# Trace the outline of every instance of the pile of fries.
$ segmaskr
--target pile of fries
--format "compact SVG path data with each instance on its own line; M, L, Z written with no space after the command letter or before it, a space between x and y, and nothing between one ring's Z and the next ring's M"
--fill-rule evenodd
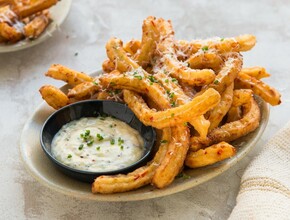
M49 12L47 9L56 4L59 0L0 0L0 43L15 43L25 38L30 39L35 39L39 37L47 27L51 21Z
M182 170L185 166L189 168L196 168L210 165L235 155L236 149L230 143L254 130L259 126L260 116L260 109L253 95L259 96L264 100L272 105L280 105L280 94L273 88L261 81L261 78L270 76L263 67L257 67L243 68L243 59L240 53L251 49L256 43L255 37L251 35L244 35L232 38L217 38L187 41L174 39L174 32L170 21L150 16L144 20L142 31L142 40L131 40L124 45L120 39L112 38L106 43L106 50L108 58L103 64L103 74L95 78L60 65L54 63L45 75L66 82L72 87L66 94L56 87L49 85L41 87L40 92L44 100L53 108L58 109L73 102L86 99L112 99L118 101L124 101L144 124L154 127L160 135L155 156L147 165L139 168L132 173L97 177L92 186L92 193L112 193L130 191L151 183L158 188L163 188L169 185Z

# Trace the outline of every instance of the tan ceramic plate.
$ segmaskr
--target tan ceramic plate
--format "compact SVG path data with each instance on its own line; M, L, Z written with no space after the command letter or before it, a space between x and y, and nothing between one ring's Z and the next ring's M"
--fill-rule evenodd
M21 156L25 166L31 175L36 178L39 182L52 189L67 195L83 199L106 201L125 201L144 200L168 195L182 191L191 188L207 181L219 175L234 165L245 156L260 138L267 124L269 116L269 109L267 104L258 97L257 100L261 110L261 121L258 129L244 137L234 142L234 144L237 148L237 153L234 157L211 166L190 170L185 170L185 173L192 177L188 179L179 178L174 180L172 184L166 188L161 190L155 188L151 186L144 187L140 189L130 192L107 195L96 194L92 194L90 184L80 182L64 175L54 167L51 161L47 158L40 145L39 139L41 127L46 119L54 110L45 103L41 104L26 123L23 130L21 138L20 147ZM100 73L98 70L94 75Z
M44 41L50 37L51 37L54 31L58 29L61 24L63 23L69 12L71 5L72 0L61 0L54 6L50 9L51 16L53 21L49 25L44 32L40 36L40 37L32 41L27 39L18 42L14 44L0 44L0 53L11 52L20 50L34 46Z

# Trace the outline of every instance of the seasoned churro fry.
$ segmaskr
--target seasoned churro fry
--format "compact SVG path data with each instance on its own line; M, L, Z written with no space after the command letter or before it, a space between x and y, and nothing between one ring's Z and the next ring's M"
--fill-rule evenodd
M104 75L100 77L100 81L104 87L108 87L116 89L126 89L130 90L146 95L156 103L160 103L161 109L171 108L170 107L170 101L168 97L167 98L165 89L158 84L156 83L152 83L147 77L146 80L143 74L143 76L137 72L138 73L134 75L134 71L133 74L129 73L125 74L110 74Z
M100 90L101 88L99 85L93 82L84 82L82 83L81 83L69 90L68 95L67 93L68 98L72 98L78 100L82 100L91 98L92 96L96 94L96 92Z
M281 95L280 94L276 89L257 79L242 72L240 72L236 80L235 81L235 88L242 88L249 89L253 90L254 94L258 95L259 96L267 102L274 106L277 105L279 105L281 102L281 98L280 100Z
M51 77L55 79L64 81L68 83L69 85L74 86L84 82L92 82L93 80L93 78L84 73L76 71L62 65L58 64L53 64L44 75Z
M29 17L30 16L36 13L44 10L49 8L54 5L59 1L57 0L40 0L36 1L32 1L28 4L22 4L22 2L19 4L14 4L13 7L13 11L21 18Z
M210 109L217 105L220 100L220 95L213 89L209 89L201 95L196 97L191 101L183 105L178 107L156 112L150 109L149 108L142 98L133 92L128 91L124 91L124 100L141 121L146 125L150 125L151 126L159 129L171 126L175 126L178 124L182 124L189 121L193 118L204 114Z
M255 36L246 34L247 35L242 35L232 38L214 38L202 40L194 40L190 42L184 41L185 40L178 41L175 43L176 49L177 51L181 51L180 54L183 54L183 57L187 58L191 55L197 53L200 49L204 51L212 50L217 52L218 53L239 52L247 51L254 47L256 43L256 39Z
M226 159L235 155L236 151L236 149L231 145L225 142L221 142L219 143L211 146L204 149L201 149L195 152L190 152L187 156L185 161L185 165L191 168L195 168L207 166Z
M259 79L269 77L270 75L266 70L264 67L256 66L257 67L252 67L244 68L240 71L243 73L253 77L259 80Z
M154 175L152 180L152 184L158 188L163 188L167 186L173 181L176 176L181 170L188 150L189 136L189 129L186 127L188 126L180 125L175 127L174 126L171 130L172 132L172 136L171 141L168 147L168 152L167 150L166 155L163 160L159 167L157 169Z
M140 49L137 53L135 59L137 60L138 64L142 66L142 67L146 67L149 62L151 61L152 57L153 54L156 48L156 44L159 40L160 34L158 30L157 29L157 22L155 18L151 16L149 16L144 20L142 28L142 33L143 31L141 45Z
M241 119L240 120L225 124L222 126L213 130L213 131L208 134L208 137L211 143L214 143L219 142L222 140L229 142L237 139L240 137L244 136L250 132L254 130L259 126L260 116L260 110L258 105L254 99L253 96L250 101L247 103L243 105L243 115Z
M210 131L219 126L223 118L227 113L232 104L233 98L233 93L234 83L232 83L229 87L225 88L227 89L222 93L220 103L212 109L209 113L209 117L208 119L210 123L209 130Z
M63 107L69 103L69 100L67 96L59 89L53 86L49 85L44 85L46 86L42 86L39 91L41 93L42 97L49 105L55 109L58 109Z
M195 69L208 69L208 68L212 69L216 71L219 71L223 63L223 60L219 54L213 52L209 52L201 50L200 51L194 54L188 58L188 59L184 62L189 64L190 68Z

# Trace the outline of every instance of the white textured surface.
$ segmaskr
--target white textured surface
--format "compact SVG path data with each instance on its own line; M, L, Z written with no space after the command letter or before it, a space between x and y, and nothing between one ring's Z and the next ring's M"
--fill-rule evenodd
M0 124L1 130L0 135L1 145L0 164L0 219L177 219L224 219L228 217L235 203L236 196L239 188L240 178L246 166L263 147L264 143L290 119L289 108L290 78L289 74L290 66L289 60L290 54L290 2L286 0L271 0L228 1L224 0L214 1L195 0L173 1L119 1L83 0L73 2L72 9L69 16L60 29L53 37L40 45L30 49L13 53L0 55ZM69 66L74 69L87 72L100 68L102 60L106 57L104 46L107 39L112 36L117 36L125 41L134 38L140 38L142 20L149 15L159 16L172 20L177 38L182 39L201 38L215 36L233 36L245 33L250 33L257 36L258 44L252 51L244 54L244 66L262 65L273 75L267 82L279 89L282 94L282 105L271 109L271 114L268 128L254 150L238 164L220 176L204 184L189 190L174 195L147 201L114 203L83 201L61 195L44 187L34 180L24 169L19 156L19 139L24 123L41 101L38 90L41 85L46 84L62 85L62 83L46 78L43 74L52 63L59 63Z

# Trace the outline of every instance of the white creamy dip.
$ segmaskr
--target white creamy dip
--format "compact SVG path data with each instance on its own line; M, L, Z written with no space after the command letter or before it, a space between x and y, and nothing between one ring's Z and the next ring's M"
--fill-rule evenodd
M144 142L139 132L134 129L122 121L109 117L88 117L70 122L62 127L54 137L52 143L52 153L55 158L62 163L70 167L81 170L100 172L117 170L131 165L142 157L144 152Z

